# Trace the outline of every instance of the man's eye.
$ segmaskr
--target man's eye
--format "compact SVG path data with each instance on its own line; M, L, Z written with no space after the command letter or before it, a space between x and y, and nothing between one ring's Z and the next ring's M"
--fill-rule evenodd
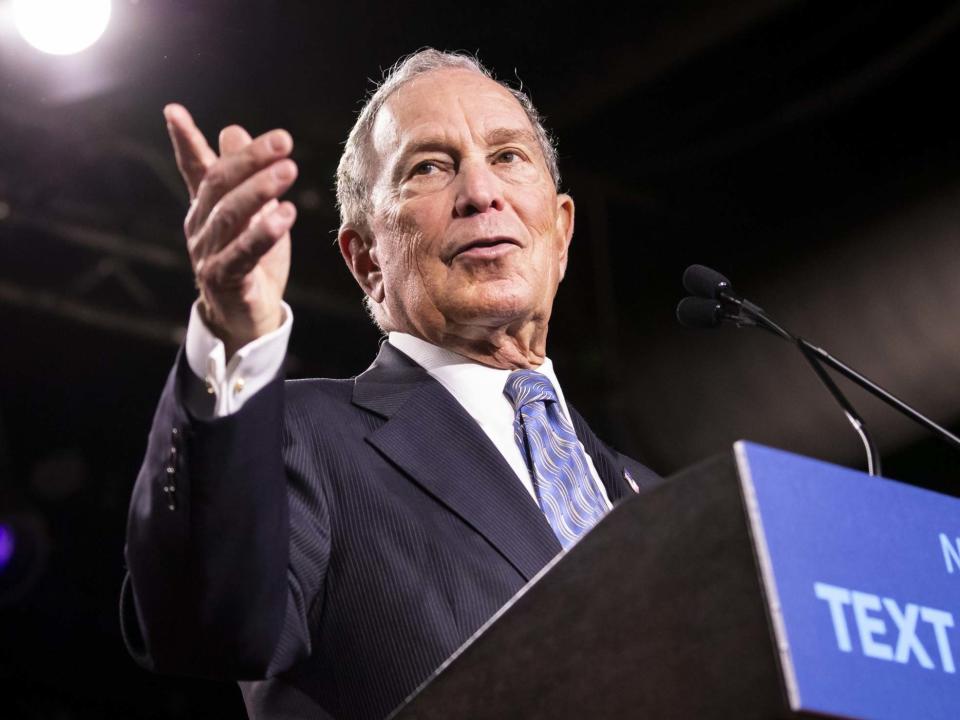
M524 159L522 155L518 152L513 150L504 150L496 155L496 161L505 164L512 164Z
M438 163L431 161L425 161L416 165L412 173L414 175L432 175L440 170Z

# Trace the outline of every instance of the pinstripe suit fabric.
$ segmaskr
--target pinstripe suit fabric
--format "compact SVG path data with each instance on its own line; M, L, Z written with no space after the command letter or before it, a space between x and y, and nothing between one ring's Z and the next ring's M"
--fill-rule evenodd
M122 623L129 650L142 665L162 672L239 679L251 718L384 718L561 549L550 527L501 454L447 391L399 351L385 343L374 366L354 380L276 381L248 401L237 415L206 422L189 417L180 401L185 383L194 382L181 356L162 395L131 503L127 548L128 574L122 594ZM644 485L657 482L650 470L603 447L572 409L573 422L613 501L630 491L623 479L625 469ZM168 510L164 491L174 462L177 510ZM171 437L182 446L171 455Z

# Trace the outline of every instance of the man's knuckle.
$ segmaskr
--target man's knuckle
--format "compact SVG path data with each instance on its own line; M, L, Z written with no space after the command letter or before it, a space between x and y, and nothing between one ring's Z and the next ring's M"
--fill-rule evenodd
M281 190L281 185L272 175L272 173L268 173L266 177L259 177L254 187L253 192L258 205L263 206L278 195Z
M200 218L198 217L200 210L200 206L198 201L195 198L191 203L185 216L183 227L184 233L188 237L194 233L200 223Z
M197 238L188 238L187 243L187 249L188 255L193 266L196 267L204 260L204 254L202 251L202 246Z
M182 166L185 172L192 178L205 174L206 168L203 162L199 158L192 156L184 162Z
M271 146L270 141L270 133L267 133L257 138L256 141L249 146L249 156L255 161L262 164L271 160L275 157L276 153Z
M201 261L197 265L195 273L197 284L203 287L210 287L214 286L214 273L213 268L214 264L208 261Z
M210 218L210 226L211 234L216 238L225 238L232 237L235 233L239 223L239 218L238 213L234 209L227 206L220 206L215 209Z
M202 183L212 192L221 196L227 189L228 177L226 172L222 165L217 164L209 168L205 174Z

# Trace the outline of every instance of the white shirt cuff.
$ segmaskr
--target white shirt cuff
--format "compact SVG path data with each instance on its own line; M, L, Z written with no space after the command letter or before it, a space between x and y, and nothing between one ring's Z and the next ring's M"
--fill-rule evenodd
M281 368L285 357L293 320L291 307L283 302L284 320L280 327L242 347L226 363L224 343L204 324L196 301L192 306L185 342L185 351L188 364L194 375L206 384L206 393L213 398L212 418L217 418L226 416L239 411L245 402L274 379ZM186 397L187 410L199 417L211 417L209 402L204 408L187 392Z

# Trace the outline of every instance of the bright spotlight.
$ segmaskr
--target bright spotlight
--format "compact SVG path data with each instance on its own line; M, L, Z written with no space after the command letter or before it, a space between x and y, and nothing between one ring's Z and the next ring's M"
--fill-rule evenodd
M12 6L15 25L22 36L30 45L48 54L65 55L77 53L93 44L103 33L107 26L111 12L111 0L13 0Z

